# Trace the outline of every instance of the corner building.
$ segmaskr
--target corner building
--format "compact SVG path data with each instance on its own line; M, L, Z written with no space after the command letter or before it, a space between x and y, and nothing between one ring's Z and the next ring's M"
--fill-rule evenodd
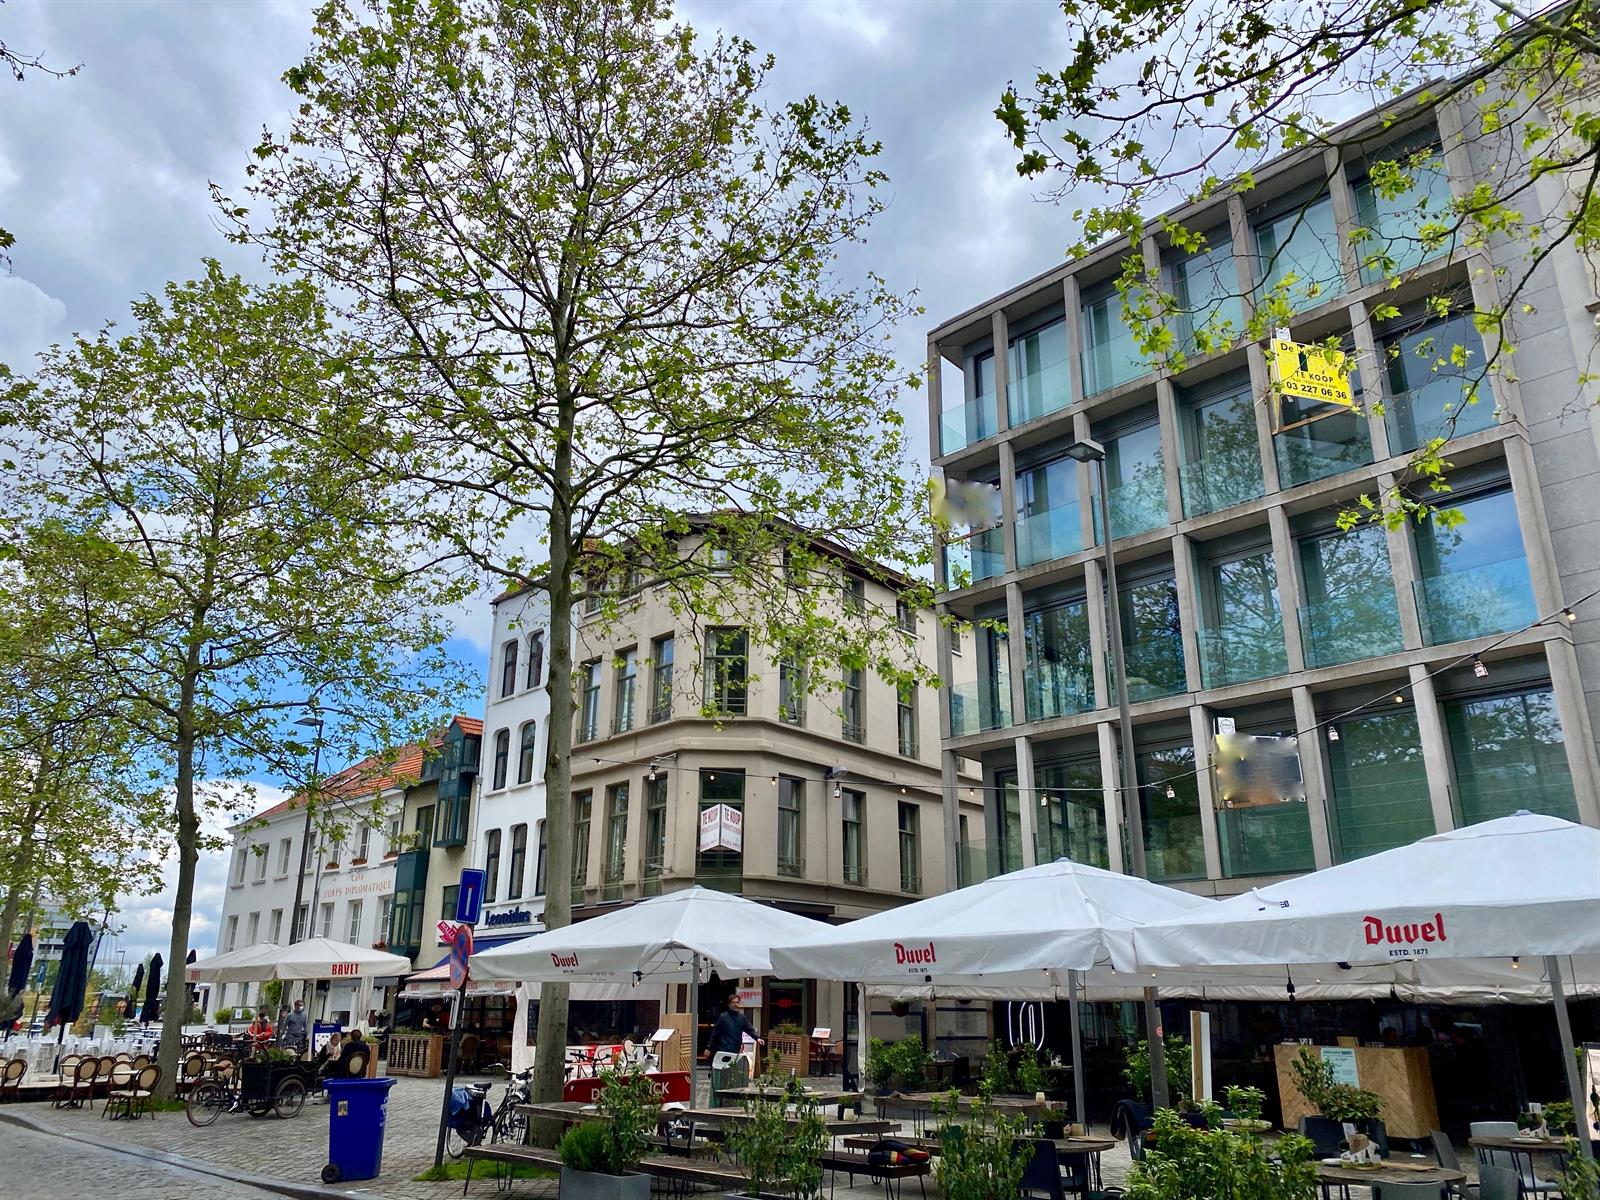
M1221 896L1522 809L1600 825L1595 709L1600 696L1600 601L1578 604L1600 581L1597 428L1579 379L1596 353L1596 293L1568 246L1538 267L1514 325L1516 371L1485 377L1474 405L1462 401L1485 356L1469 310L1497 308L1495 266L1525 261L1525 245L1424 250L1420 223L1495 167L1496 143L1460 136L1472 114L1455 107L1387 131L1368 113L1365 158L1321 150L1284 156L1256 173L1255 188L1175 211L1174 218L1207 236L1202 252L1187 255L1153 234L1137 246L1117 242L1027 281L941 324L928 335L933 466L947 478L994 488L999 519L940 545L941 609L969 621L1003 620L1004 633L976 626L975 680L957 683L958 649L938 627L949 702L941 714L944 759L981 762L986 801L981 840L956 849L992 874L1060 856L1127 870L1132 835L1142 836L1149 878ZM1226 321L1241 330L1256 296L1293 274L1297 342L1339 337L1356 357L1356 410L1274 398L1262 342L1196 354L1196 334ZM1245 1078L1268 1041L1332 1031L1424 1037L1418 1010L1360 1016L1329 1005L1212 1005L1220 1055L1237 1055ZM1242 734L1295 735L1305 800L1235 808L1220 796L1212 761L1214 734L1226 719ZM1466 523L1337 529L1336 516L1359 495L1385 493L1432 437L1447 438L1450 496ZM1124 325L1115 279L1127 255L1139 254L1183 310L1170 321L1175 343L1191 350L1181 370L1153 369ZM1099 512L1100 467L1109 503L1139 788L1136 829L1121 798L1115 679L1110 662ZM1433 148L1409 195L1387 200L1368 181L1366 163ZM1533 1036L1516 1016L1496 1012L1477 1022L1487 1058ZM1404 270L1398 289L1362 266L1354 229L1370 229ZM1551 175L1518 199L1524 209L1561 210L1562 181ZM1104 446L1103 464L1080 464L1065 452L1083 438ZM1102 1011L1088 1028L1108 1040L1132 1015ZM1474 351L1466 371L1433 363L1458 342ZM1422 301L1444 292L1461 307L1440 319ZM1531 1099L1560 1094L1556 1081L1531 1080ZM1464 1093L1448 1121L1478 1102Z

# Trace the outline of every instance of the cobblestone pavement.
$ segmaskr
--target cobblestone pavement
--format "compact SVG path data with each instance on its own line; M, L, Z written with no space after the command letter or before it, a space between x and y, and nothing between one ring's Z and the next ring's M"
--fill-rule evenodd
M280 1200L276 1193L163 1164L137 1159L112 1150L67 1143L55 1136L35 1132L10 1124L0 1124L0 1164L4 1164L4 1194L38 1200L77 1200L85 1196L114 1196L121 1200Z
M79 1145L148 1149L248 1175L272 1178L305 1188L322 1189L320 1172L327 1159L327 1108L309 1104L291 1120L226 1113L208 1128L194 1128L181 1112L165 1112L134 1121L102 1119L98 1102L93 1109L52 1109L48 1104L36 1103L0 1109L0 1117L14 1112L48 1130L76 1139L70 1147L56 1143L51 1171L73 1185L60 1192L22 1190L14 1194L32 1196L116 1194L119 1200L130 1200L124 1190L91 1187L75 1175ZM400 1078L391 1090L381 1176L377 1179L326 1190L389 1200L453 1200L461 1195L461 1183L416 1183L413 1178L432 1165L443 1087L442 1081ZM191 1193L221 1200L265 1194L248 1187L226 1192L227 1182L210 1177L202 1194L199 1176L148 1195L185 1200ZM1124 1184L1130 1160L1120 1144L1101 1157L1104 1184ZM884 1193L859 1176L853 1189L841 1176L833 1193L834 1200L878 1200ZM515 1200L544 1200L559 1194L555 1181L517 1181L510 1195ZM145 1164L111 1156L109 1167L87 1152L83 1160L125 1179L140 1175ZM19 1130L0 1121L0 1163L6 1162L14 1139L21 1135L33 1146L51 1139ZM491 1177L471 1186L473 1200L498 1200ZM496 1103L504 1085L496 1080L489 1098ZM72 1174L63 1174L62 1163L73 1162ZM937 1187L929 1180L928 1196L937 1196ZM8 1185L0 1193L13 1194Z

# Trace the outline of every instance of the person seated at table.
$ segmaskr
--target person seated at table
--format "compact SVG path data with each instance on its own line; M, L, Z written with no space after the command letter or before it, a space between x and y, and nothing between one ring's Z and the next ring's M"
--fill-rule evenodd
M365 1041L360 1028L354 1028L347 1034L341 1047L338 1060L339 1072L343 1077L355 1074L350 1065L353 1059L360 1058L363 1063L361 1074L365 1073L365 1062L369 1060L372 1052L372 1045Z
M258 1054L263 1052L272 1045L274 1037L274 1027L267 1009L262 1007L248 1028L247 1034L252 1052Z
M334 1031L318 1053L317 1058L317 1076L321 1078L337 1075L343 1050L342 1035L339 1031Z

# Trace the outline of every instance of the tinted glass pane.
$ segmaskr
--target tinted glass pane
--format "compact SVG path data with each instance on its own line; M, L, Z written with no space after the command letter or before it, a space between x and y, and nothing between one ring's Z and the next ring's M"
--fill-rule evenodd
M1391 164L1387 169L1377 168L1354 183L1358 220L1365 235L1355 241L1363 282L1374 284L1450 250L1455 240L1451 231L1457 220L1451 209L1451 192L1443 158L1437 147L1398 146L1382 152L1376 157ZM1424 158L1417 152L1425 149L1432 152Z
M1068 362L1068 344L1064 318L1013 339L1009 348L1008 367L1008 415L1011 425L1018 425L1065 407L1071 402Z
M1230 237L1225 229L1218 229L1206 238L1206 249L1173 262L1174 298L1180 310L1173 315L1174 331L1184 353L1206 353L1238 337L1243 323L1241 302L1238 294L1238 278Z
M1454 507L1465 520L1448 526L1436 514L1417 529L1417 547L1422 576L1416 586L1426 641L1438 644L1518 629L1537 619L1513 494L1507 489L1457 502Z
M1460 820L1466 825L1508 815L1521 809L1576 821L1578 817L1562 731L1551 690L1543 689L1503 696L1445 702L1445 717L1453 756Z
M1343 289L1337 231L1331 198L1326 193L1257 223L1254 230L1260 275L1258 296L1281 296L1293 311L1308 308L1339 294Z
M1330 814L1336 859L1346 861L1409 843L1435 832L1414 710L1397 707L1398 711L1343 721L1336 726L1340 740L1328 744L1333 795Z
M1436 438L1450 439L1488 428L1495 423L1494 401L1488 379L1478 380L1485 364L1481 339L1470 316L1461 315L1435 322L1385 342L1390 397L1384 408L1393 453L1412 451Z
M1136 755L1141 795L1141 821L1144 834L1146 861L1149 879L1159 881L1200 878L1206 875L1197 783L1194 774L1194 755L1189 746L1146 751Z
M1038 862L1049 862L1061 858L1109 869L1099 762L1097 758L1085 758L1068 762L1036 766L1035 775L1036 790L1040 801Z
M1308 604L1301 610L1302 639L1308 666L1326 666L1397 652L1402 643L1385 533L1380 525L1367 524L1346 532L1301 541L1300 558Z
M1110 439L1106 447L1105 470L1113 536L1117 538L1126 537L1168 524L1164 471L1159 426L1152 424Z
M1027 662L1026 700L1028 721L1085 712L1093 708L1093 677L1086 603L1081 599L1046 610L1028 613L1025 618L1025 650Z
M1284 673L1287 669L1276 577L1270 551L1209 565L1210 628L1201 631L1202 666L1205 686L1215 687Z
M1187 460L1180 471L1185 516L1195 516L1218 511L1263 495L1264 488L1252 398L1247 377L1238 388L1185 406L1182 422Z
M1077 497L1077 463L1068 457L1019 472L1017 479L1017 546L1019 566L1027 566L1075 553L1083 548L1083 544Z
M1185 689L1186 682L1175 580L1169 577L1137 584L1121 590L1121 607L1129 696L1136 701L1174 694Z
M1114 289L1085 296L1080 307L1080 324L1085 391L1090 395L1121 385L1149 373L1152 368L1145 360L1123 320L1123 299L1121 293Z

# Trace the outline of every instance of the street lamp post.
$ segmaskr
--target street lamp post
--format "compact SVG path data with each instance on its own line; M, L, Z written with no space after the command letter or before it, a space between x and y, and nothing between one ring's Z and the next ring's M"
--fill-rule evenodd
M1133 874L1148 878L1142 823L1142 809L1136 769L1111 521L1104 448L1091 439L1078 440L1066 449L1067 455L1079 463L1094 464L1105 565L1107 622L1118 707L1121 778L1121 807ZM1166 1107L1169 1101L1160 1018L1153 987L1143 991L1154 1108Z

